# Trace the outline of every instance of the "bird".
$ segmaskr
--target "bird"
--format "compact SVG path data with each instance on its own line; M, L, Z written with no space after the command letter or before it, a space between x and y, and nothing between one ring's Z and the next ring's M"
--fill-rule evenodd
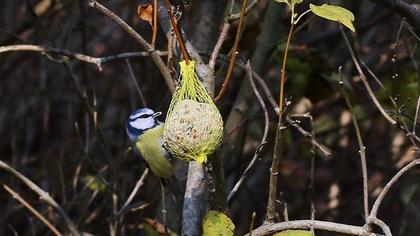
M163 112L156 112L149 108L140 108L131 113L126 124L126 130L128 138L134 153L142 157L150 169L154 174L162 179L169 179L174 173L174 168L171 156L163 146L162 136L164 125L165 124L157 119Z
M153 174L160 178L162 199L166 199L169 201L173 200L171 211L177 212L173 215L181 215L182 209L182 197L183 195L182 186L175 175L174 161L167 150L163 146L162 136L164 127L164 122L162 122L157 119L163 112L156 112L149 108L144 107L136 110L130 114L126 123L126 132L132 149L136 155L142 157ZM165 196L165 192L166 186L170 194L167 199ZM179 218L173 218L170 222L180 222ZM181 224L173 224L171 228L176 229ZM162 208L166 211L165 201L162 200ZM166 215L162 209L162 211L164 222L166 221ZM166 225L165 223L165 232L167 232Z

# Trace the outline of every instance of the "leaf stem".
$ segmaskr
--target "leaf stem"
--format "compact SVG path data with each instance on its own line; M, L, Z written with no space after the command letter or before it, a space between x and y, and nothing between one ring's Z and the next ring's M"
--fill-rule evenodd
M288 51L290 43L293 33L294 28L294 24L291 24L287 40L284 54L282 67L281 72L280 89L279 110L279 117L282 118L283 112L284 94L284 86L286 74L286 64L288 55Z
M225 92L233 72L234 67L238 53L237 50L243 27L244 27L244 20L246 8L248 1L249 0L244 0L242 5L239 22L233 47L229 65L228 70L223 83L221 89L215 99L215 101L219 101L221 99Z
M286 74L286 65L289 47L290 43L293 33L294 26L295 25L291 24L286 45L281 73L280 88L279 115L279 119L277 128L276 133L275 141L273 158L270 170L269 195L267 206L267 210L265 222L269 223L273 223L275 218L276 210L276 202L278 182L278 176L280 168L280 161L282 157L283 146L282 144L283 120L284 108L283 110L284 90L284 86Z
M157 10L158 6L158 0L154 0L153 7L153 28L152 41L152 45L155 45L156 40L157 36L157 29L158 31L157 24L158 14Z
M190 61L190 59L186 49L185 44L182 38L181 34L179 30L172 11L171 6L171 5L168 0L164 0L164 3L167 9L167 10L171 24L176 36L178 42L183 56L186 63L188 65Z

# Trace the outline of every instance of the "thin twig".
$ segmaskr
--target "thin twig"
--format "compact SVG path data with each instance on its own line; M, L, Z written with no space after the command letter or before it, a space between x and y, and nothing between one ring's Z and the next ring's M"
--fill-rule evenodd
M231 1L231 5L229 14L230 14L225 20L222 30L215 46L213 50L209 60L209 64L208 65L213 72L216 64L218 54L227 36L227 34L233 21L241 18L241 15L242 11L236 15L232 15L233 6L235 1ZM258 4L259 0L254 0L245 10L244 15L246 15Z
M5 170L19 179L27 186L41 197L39 199L45 202L54 208L62 218L69 231L73 234L77 236L81 236L81 234L73 222L62 207L46 192L44 191L38 186L29 179L13 168L4 162L0 160L0 168L4 169Z
M392 118L390 116L385 110L376 97L366 78L365 74L363 72L353 49L342 27L340 25L340 30L344 39L345 39L346 45L349 51L354 64L355 65L358 72L359 76L363 83L363 84L367 91L369 96L372 100L374 104L386 120L392 124L392 125L397 127L405 132L407 136L412 137L416 142L420 143L420 137L419 137L411 132L408 128L408 127L404 125L398 124L398 122Z
M75 58L75 59L89 63L95 64L100 70L101 68L101 59L77 53L72 52L66 49L55 48L46 46L30 45L10 45L6 46L0 46L0 53L8 52L21 51L27 51L38 52L42 54L47 53L52 53L70 57Z
M247 6L245 10L245 14L246 14L252 10L260 1L261 0L255 0L253 1ZM227 21L233 21L239 19L241 16L241 11L240 13L234 14L232 14L227 17Z
M376 97L365 76L356 56L354 51L346 34L340 25L340 29L343 37L345 39L346 45L350 53L350 55L362 81L370 97L375 105L384 117L386 119L393 125L396 125L397 123L394 119L389 116L389 115L382 106Z
M151 44L150 44L130 26L124 21L114 13L105 7L95 0L90 0L89 5L90 6L96 9L108 17L116 23L121 27L137 41L149 54L152 60L156 65L161 73L171 93L175 92L175 87L169 70L157 52Z
M155 45L156 41L158 28L157 24L158 16L158 10L157 12L158 6L158 0L154 0L153 3L153 24L152 41L152 45Z
M243 173L231 191L228 196L228 202L230 202L244 181L247 176L248 173L254 165L255 163L258 159L260 152L261 154L262 149L266 143L266 139L268 134L269 126L269 117L268 113L267 108L262 97L258 91L253 80L252 70L250 62L248 61L246 65L248 76L249 82L253 91L259 102L263 111L264 115L264 129L262 138L260 143L257 147L256 149L253 157Z
M412 131L413 135L415 135L417 122L420 108L420 94L417 100L416 110L414 118Z
M278 178L280 167L280 163L282 155L283 147L282 138L284 126L283 123L283 118L280 118L277 127L275 140L274 151L272 162L270 170L269 192L267 206L266 219L265 219L267 223L273 223L276 213L277 194L278 182ZM282 114L282 112L279 113Z
M370 0L389 9L392 13L400 15L402 17L407 18L407 22L414 27L417 32L419 32L420 30L420 12L417 8L417 7L406 1L398 0Z
M397 106L398 106L394 98L390 95L388 90L379 79L375 74L366 64L366 63L361 60L360 59L360 63L372 78L374 78L375 82L382 88L387 95L390 101L397 110Z
M359 154L361 162L362 171L363 187L363 199L364 213L365 219L367 219L369 214L368 197L368 178L367 174L366 153L366 149L363 143L363 142L356 115L348 95L343 86L344 83L341 76L342 74L342 66L340 66L338 71L340 79L339 83L340 85L341 92L343 96L351 114L352 122L355 129L357 140L359 147Z
M374 224L380 227L385 235L386 236L392 236L392 234L390 228L386 223L379 219L375 217L369 217L368 216L367 221L370 224Z
M391 96L386 88L379 79L369 67L362 61L359 63L365 68L368 73L384 91L387 95L395 110L396 110L400 109L398 107L397 101ZM401 129L407 134L407 135L409 139L414 146L418 146L415 139L416 139L415 136L416 136L415 132L410 132L410 131L406 122L404 119L400 119L402 126L397 127Z
M266 222L273 223L276 211L276 202L278 183L278 176L280 168L280 163L282 155L283 148L283 144L282 135L284 127L284 111L283 107L284 93L284 88L286 76L286 65L289 47L291 40L293 34L294 24L291 24L285 48L283 59L280 82L279 105L279 118L276 132L274 148L274 152L272 162L270 169L269 194L267 203Z
M86 94L82 89L79 83L78 84L78 79L72 68L70 64L67 60L63 60L62 63L69 75L70 81L74 88L78 96L81 100L85 110L90 119L93 124L97 123L95 116L96 111L95 107L91 106L89 102ZM107 159L108 163L111 163L112 156L111 152L110 147L107 142L105 136L102 129L97 125L95 130L98 135L99 140L103 147L105 152L105 158ZM109 186L107 187L111 187L113 186ZM104 183L107 184L107 182Z
M185 44L183 40L182 36L179 30L174 16L172 10L171 5L168 0L164 0L164 3L167 9L167 10L172 27L178 41L182 54L187 65L189 64L190 58L186 49Z
M215 65L216 65L217 57L226 38L229 31L231 25L229 22L225 22L223 26L222 30L215 46L210 57L208 66L209 64L210 69L214 71Z
M322 153L324 157L329 157L332 155L331 150L322 144L317 141L316 140L314 136L314 135L307 131L303 128L289 116L286 116L286 121L299 132L305 137L309 138L310 139L312 144Z
M165 189L162 181L160 181L161 198L162 200L162 209L161 211L162 215L162 219L164 228L164 232L165 236L169 236L167 225L167 212L166 208L165 193Z
M253 212L251 217L251 221L249 231L249 236L252 236L253 231L254 227L255 220L256 216L256 212Z
M131 65L129 60L127 59L125 59L126 64L129 71L130 77L134 85L142 103L143 108L144 107L147 107L147 104L143 94L137 81L136 76L135 76Z
M329 157L332 155L331 150L322 144L318 142L312 134L304 129L298 124L292 120L289 116L286 116L286 121L299 131L303 136L308 138L312 140L311 141L315 146L325 157ZM270 90L262 77L260 76L254 71L252 71L253 77L259 84L262 88L265 95L268 101L271 105L276 114L279 115L279 108L277 103L272 95ZM245 66L246 65L241 62L237 61L235 64L241 68L245 70ZM223 60L228 61L228 57L221 55L219 55L219 59ZM239 128L242 125L238 125ZM229 133L236 131L234 130Z
M384 198L389 191L391 187L395 184L402 175L413 167L420 164L420 158L417 158L412 161L407 165L397 172L392 178L384 187L373 204L369 217L376 217L380 206Z
M369 231L368 227L362 226L356 226L344 224L323 221L315 220L294 220L290 221L272 224L264 224L253 231L253 236L271 235L276 232L287 230L298 229L309 229L313 228L319 230L321 230L350 235L367 236L376 235ZM249 236L249 234L246 235Z
M121 208L116 214L113 218L114 220L118 218L123 214L129 210L128 207L131 202L136 194L137 194L138 190L144 185L144 181L147 176L148 176L149 170L150 169L146 168L142 175L136 183L136 184L126 201Z
M4 189L14 198L18 201L24 206L31 212L48 227L55 235L59 236L63 235L57 230L57 228L53 225L40 213L35 209L27 202L16 192L9 187L5 184L3 184Z
M291 25L286 43L283 59L283 61L281 71L280 90L279 95L280 93L279 102L279 111L280 113L279 116L281 120L282 116L282 115L284 111L284 88L286 77L286 64L288 55L289 47L293 33L294 28L294 24L291 24Z
M215 98L214 101L219 101L224 94L226 90L231 77L233 72L234 67L238 53L238 47L244 25L244 19L246 7L248 0L243 0L242 8L241 9L241 13L235 39L234 44L231 51L232 52L228 68L228 70L221 88L218 94Z
M52 57L51 54L56 54L61 56L65 56L84 62L96 65L100 71L102 68L103 64L116 60L133 58L144 57L150 56L148 52L127 52L109 56L103 57L94 57L87 55L70 51L70 50L52 47L47 46L33 45L9 45L5 46L0 46L0 53L25 51L30 52L37 52L50 58ZM169 52L163 51L155 51L161 56L167 56Z

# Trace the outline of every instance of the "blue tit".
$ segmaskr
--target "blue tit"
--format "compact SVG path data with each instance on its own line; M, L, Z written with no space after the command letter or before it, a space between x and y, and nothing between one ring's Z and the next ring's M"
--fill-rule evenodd
M130 115L126 125L126 131L133 149L136 154L140 154L146 162L153 173L158 177L166 179L173 175L174 169L169 153L163 147L162 135L163 131L164 123L157 120L157 117L161 115L161 112L155 112L151 109L147 108L140 108Z

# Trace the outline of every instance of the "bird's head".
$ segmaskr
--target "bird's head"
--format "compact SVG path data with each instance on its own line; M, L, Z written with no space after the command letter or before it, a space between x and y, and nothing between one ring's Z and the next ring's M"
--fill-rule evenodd
M140 135L145 131L153 128L160 124L161 122L157 120L157 117L161 115L163 113L159 112L155 112L151 109L147 108L140 108L135 111L130 115L126 125L126 131L130 141L132 142L137 140Z

